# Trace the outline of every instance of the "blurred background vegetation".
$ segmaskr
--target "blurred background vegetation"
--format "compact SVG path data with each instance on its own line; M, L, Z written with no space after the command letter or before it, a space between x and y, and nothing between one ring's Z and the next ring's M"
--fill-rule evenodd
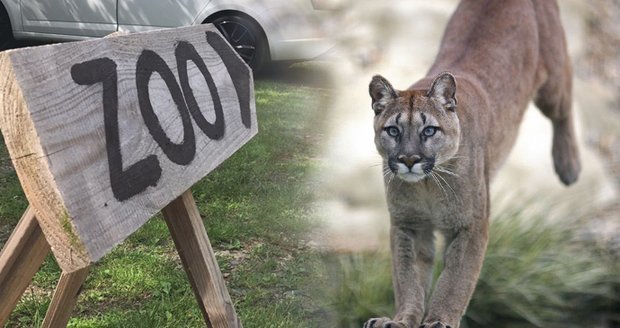
M617 327L620 323L620 262L617 255L612 253L607 245L585 234L583 222L588 216L577 215L548 220L552 207L540 207L541 202L532 201L522 204L515 204L493 216L490 233L490 239L481 276L474 295L460 327ZM361 327L364 321L371 317L391 316L394 311L389 254L388 250L381 252L369 252L333 255L328 257L330 275L336 277L328 295L333 312L335 327ZM440 272L440 263L435 271Z

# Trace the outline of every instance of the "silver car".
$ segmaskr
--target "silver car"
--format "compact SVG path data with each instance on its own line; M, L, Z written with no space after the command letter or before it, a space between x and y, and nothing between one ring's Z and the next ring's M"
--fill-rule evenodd
M12 46L14 40L30 39L56 41L67 41L101 37L116 31L134 32L207 23L213 23L228 40L246 62L255 70L270 61L303 60L311 59L324 53L329 49L330 44L325 37L321 24L325 11L317 10L314 0L0 0L0 50L6 49Z

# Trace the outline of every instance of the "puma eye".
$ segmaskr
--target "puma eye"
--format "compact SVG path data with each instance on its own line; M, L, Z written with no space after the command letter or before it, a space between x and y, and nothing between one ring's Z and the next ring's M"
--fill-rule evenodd
M423 133L422 131L423 136L428 137L432 137L436 133L438 129L437 127L429 126L425 128L424 127Z
M389 136L394 137L396 137L400 135L400 132L398 128L393 126L389 126L391 127L386 127L385 130Z

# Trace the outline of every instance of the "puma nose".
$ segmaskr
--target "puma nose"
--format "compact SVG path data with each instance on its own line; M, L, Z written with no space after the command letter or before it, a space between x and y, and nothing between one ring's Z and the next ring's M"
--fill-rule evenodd
M417 155L406 156L404 155L399 155L398 158L399 161L404 164L410 169L417 163L421 160L421 156Z

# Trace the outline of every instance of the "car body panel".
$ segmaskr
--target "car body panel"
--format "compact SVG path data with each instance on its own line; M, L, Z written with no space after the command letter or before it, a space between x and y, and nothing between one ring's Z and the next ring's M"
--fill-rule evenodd
M22 31L26 32L43 33L95 37L101 37L116 31L117 24L116 17L116 0L21 0Z
M22 25L20 9L20 0L0 0L0 1L6 10L9 16L11 23L13 31L22 31Z
M197 17L193 24L198 24L203 22L212 15L225 11L237 11L246 14L255 20L264 31L268 41L271 59L275 61L286 60L311 59L328 51L333 46L326 39L327 34L321 30L321 20L324 13L313 11L310 0L296 0L264 1L249 0L221 1L213 0Z
M143 26L151 29L155 28L176 27L193 25L197 16L212 0L179 0L175 1L169 0L164 1L142 0L119 0L119 8L118 12L119 30L126 26Z
M327 51L332 46L326 38L327 32L320 30L324 12L313 10L311 0L81 0L0 0L10 14L15 39L38 39L56 41L72 41L104 36L115 31L138 32L164 28L194 25L201 24L211 17L225 11L241 12L256 21L265 33L271 60L290 60L311 59Z

